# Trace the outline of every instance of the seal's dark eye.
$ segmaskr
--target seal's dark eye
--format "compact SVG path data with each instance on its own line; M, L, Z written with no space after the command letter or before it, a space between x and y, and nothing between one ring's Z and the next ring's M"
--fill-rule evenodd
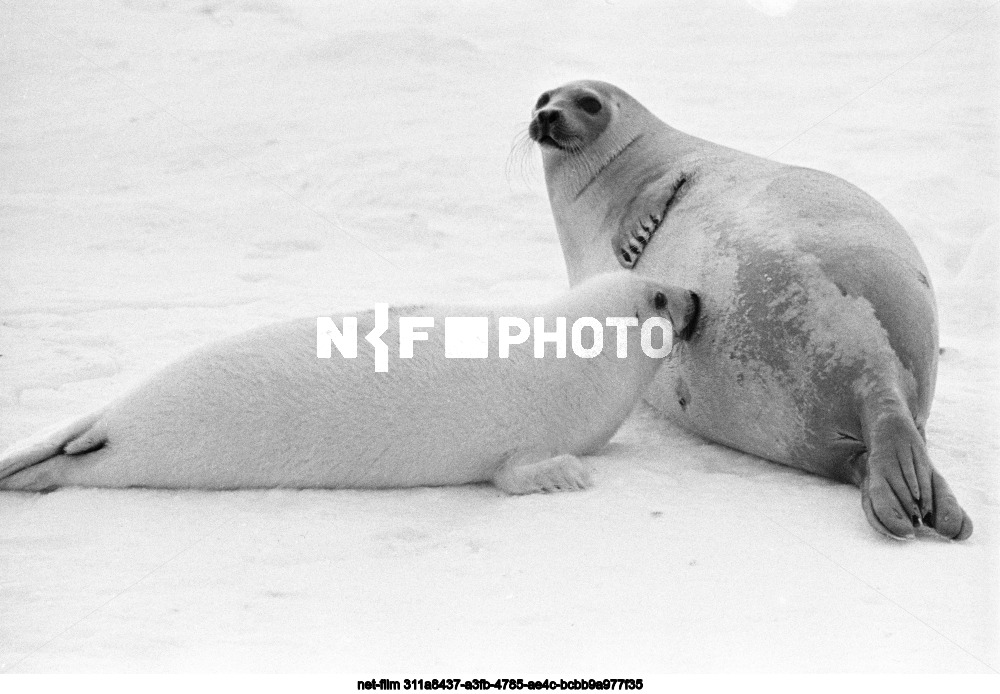
M594 115L600 112L602 108L602 106L599 100L591 96L583 96L576 101L577 106L590 115Z
M667 298L663 292L657 292L654 297L654 305L657 310L663 310L667 305Z
M536 103L535 108L536 109L542 108L544 106L548 103L550 99L550 95L546 92L541 95Z

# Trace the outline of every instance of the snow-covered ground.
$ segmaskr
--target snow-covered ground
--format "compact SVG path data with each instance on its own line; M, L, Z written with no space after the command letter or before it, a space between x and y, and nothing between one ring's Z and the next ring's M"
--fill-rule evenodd
M588 492L511 498L488 486L373 492L282 491L219 493L66 489L45 495L0 493L0 672L232 670L357 672L367 676L550 675L629 677L677 671L994 671L1000 668L998 633L998 260L998 5L991 2L758 2L768 13L743 2L348 2L263 0L166 2L0 1L0 448L44 425L104 403L133 381L198 344L281 317L323 315L380 301L513 301L556 294L567 282L537 156L510 156L539 92L572 79L591 77L618 83L674 126L712 141L841 175L880 199L911 232L930 267L939 298L943 352L929 433L930 453L975 521L975 535L960 545L925 536L904 544L882 539L865 522L857 490L705 443L641 409L594 462L596 486Z

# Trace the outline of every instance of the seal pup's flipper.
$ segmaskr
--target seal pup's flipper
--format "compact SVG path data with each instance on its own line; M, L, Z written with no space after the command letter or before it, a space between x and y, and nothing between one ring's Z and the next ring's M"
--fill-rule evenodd
M908 539L914 537L914 528L921 523L949 539L964 540L971 535L973 528L972 521L963 510L943 477L933 468L926 450L926 445L915 424L906 413L883 415L866 434L869 451L859 459L858 484L861 489L863 509L871 525L880 532L896 539Z
M74 455L85 453L102 447L108 438L100 418L104 412L103 408L90 414L57 424L11 446L0 454L0 481L28 468L40 464L51 458L61 454Z
M586 464L575 455L563 454L553 457L527 463L523 458L509 460L502 464L492 478L494 485L510 494L522 494L576 490L588 488L592 483L589 470Z

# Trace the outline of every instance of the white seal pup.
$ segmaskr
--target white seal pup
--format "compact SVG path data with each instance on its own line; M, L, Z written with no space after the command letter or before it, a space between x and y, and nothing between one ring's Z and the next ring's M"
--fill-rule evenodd
M909 235L881 205L853 185L823 172L782 164L707 142L669 127L621 89L603 82L579 81L543 93L535 105L529 134L541 146L548 192L571 284L618 265L699 294L703 310L694 334L670 356L645 398L688 429L709 439L765 458L860 486L865 516L876 529L895 538L914 537L914 527L925 524L947 538L965 539L973 525L928 457L924 433L933 397L938 357L938 332L935 301L927 271Z
M374 350L359 340L356 358L346 358L333 349L331 358L317 358L317 319L303 319L266 326L203 348L169 366L100 411L36 435L0 454L0 489L37 490L66 486L226 489L247 488L381 488L492 482L510 494L587 487L588 469L576 456L594 452L608 441L633 408L663 359L642 349L639 327L626 330L628 358L618 358L618 328L605 325L607 317L659 318L668 329L660 349L670 350L671 326L682 334L697 314L692 294L618 269L579 286L545 306L507 308L418 308L407 314L435 318L426 340L412 345L412 358L400 358L399 312L391 312L383 340L388 348L387 372L376 373ZM534 356L532 340L510 347L507 359L498 357L497 322L499 317L546 318L544 330L552 332L557 316L572 324L578 317L592 317L592 333L581 329L581 346L592 335L604 343L600 354L581 356L568 348L560 359L551 343L544 358ZM445 358L445 316L482 316L490 318L490 356L483 359ZM375 314L358 315L358 337L373 329Z

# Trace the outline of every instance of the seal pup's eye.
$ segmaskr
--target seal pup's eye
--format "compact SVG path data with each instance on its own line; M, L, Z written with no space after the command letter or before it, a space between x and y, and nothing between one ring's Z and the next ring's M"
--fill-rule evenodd
M599 100L591 96L582 96L576 102L577 106L590 115L594 115L600 112L602 108L602 106Z
M541 95L537 101L535 107L536 110L543 107L549 102L550 98L550 94L546 92Z
M663 292L657 292L654 297L654 305L657 310L663 310L667 305L667 298Z

